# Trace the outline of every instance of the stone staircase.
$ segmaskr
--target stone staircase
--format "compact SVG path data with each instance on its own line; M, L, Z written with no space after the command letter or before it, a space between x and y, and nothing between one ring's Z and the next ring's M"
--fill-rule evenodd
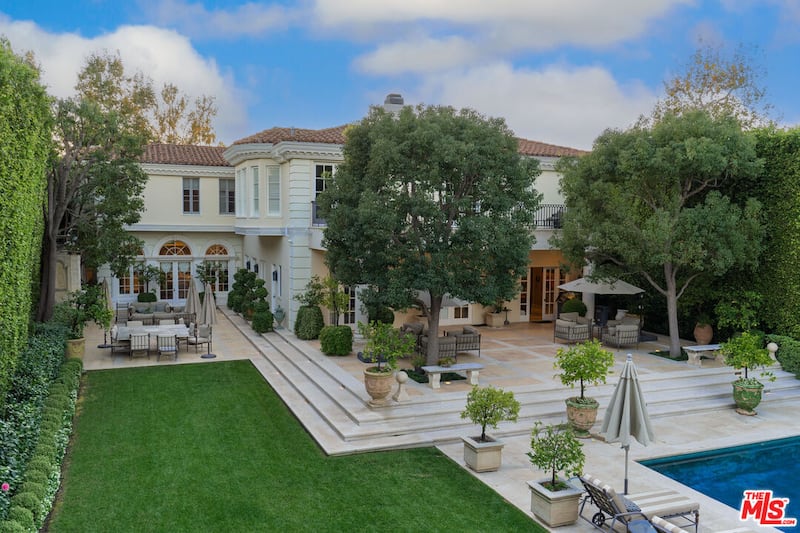
M367 405L368 398L362 381L345 371L330 358L294 340L293 335L281 330L263 336L255 333L241 317L225 309L225 313L234 325L265 357L253 362L271 385L327 454L338 455L369 451L450 444L476 429L471 421L459 418L466 402L464 392L442 392L413 396L410 401L383 408L372 408ZM662 374L640 373L640 380L651 418L732 409L731 369L724 367L699 370L692 368ZM529 433L535 422L554 423L565 421L565 392L562 386L541 385L503 388L513 391L522 407L517 423L503 423L493 433L499 436L524 435ZM766 383L764 401L771 403L800 400L800 382L792 375L775 368L776 381ZM592 387L591 395L601 403L600 418L611 396L616 380L612 378L607 385ZM593 429L598 431L602 423L599 419Z

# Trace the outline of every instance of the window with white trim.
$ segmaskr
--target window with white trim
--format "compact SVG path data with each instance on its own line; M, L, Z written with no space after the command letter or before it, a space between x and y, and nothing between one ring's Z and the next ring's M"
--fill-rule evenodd
M252 197L252 205L251 216L259 216L260 212L259 211L260 208L259 203L260 196L259 185L259 168L256 166L251 167Z
M315 197L325 190L329 181L332 177L336 167L332 164L316 164L315 169Z
M465 305L461 306L454 307L454 319L469 319L469 305Z
M199 178L183 178L183 214L198 214L200 211L200 203Z
M219 179L219 214L226 215L230 215L235 214L236 207L235 198L235 179Z
M272 216L281 215L281 201L280 194L281 190L280 175L280 166L269 166L266 168L268 181L267 184L267 214Z

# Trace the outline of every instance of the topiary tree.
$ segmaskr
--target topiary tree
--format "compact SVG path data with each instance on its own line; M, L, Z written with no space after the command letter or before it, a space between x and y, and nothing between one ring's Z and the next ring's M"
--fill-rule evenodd
M351 328L347 326L324 326L320 332L319 338L321 345L321 351L327 355L345 356L352 352L353 340L353 332Z
M303 305L298 310L297 316L295 320L294 328L295 333L298 338L304 340L310 340L318 338L322 329L325 326L322 312L318 306L313 306Z
M487 443L486 430L487 425L495 430L501 421L517 421L520 405L511 391L505 391L491 386L483 387L474 386L468 395L466 407L460 414L462 419L468 418L474 423L481 427L481 434L478 440Z
M580 403L598 403L593 398L585 397L585 389L587 385L596 385L604 383L614 364L614 357L612 353L604 349L598 340L593 340L576 344L567 349L559 348L556 355L554 366L562 371L558 376L563 384L574 388L575 383L580 383L580 396L574 400Z
M562 306L561 312L565 313L574 312L578 312L581 317L585 316L587 312L587 307L583 301L577 298L573 298L565 301Z
M585 455L582 449L582 444L567 424L555 425L549 425L542 430L541 422L537 421L532 431L531 450L527 455L531 463L538 468L550 474L550 482L542 483L548 490L557 491L568 487L567 482L557 479L557 475L561 473L568 477L578 476L582 474L585 461Z

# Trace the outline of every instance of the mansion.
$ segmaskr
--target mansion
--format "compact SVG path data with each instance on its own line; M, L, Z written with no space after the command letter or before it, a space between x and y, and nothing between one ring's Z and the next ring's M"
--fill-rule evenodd
M342 161L345 125L326 129L272 128L238 140L227 147L154 144L147 147L141 165L149 177L143 196L145 207L140 221L128 229L145 243L128 275L117 278L106 268L98 272L99 278L110 279L113 299L118 304L135 301L139 292L155 290L159 298L181 306L199 266L213 267L218 274L215 290L218 303L224 304L236 270L246 268L265 280L272 310L282 306L287 317L283 325L292 328L299 304L294 297L304 291L312 275L326 276L323 240L324 221L317 216L315 200ZM507 304L510 322L552 320L556 312L557 286L566 280L559 266L563 263L560 251L549 248L548 239L559 226L563 203L554 166L559 157L583 154L580 150L519 139L519 151L523 156L538 158L542 172L534 186L544 196L537 217L536 241L529 254L529 272L521 280L519 297ZM484 323L483 306L456 301L441 312L441 325L475 325ZM349 308L339 322L347 325L367 320L355 290L347 290L351 298ZM148 284L138 273L142 265L153 265L161 271L160 279ZM399 95L389 95L387 102L397 105Z

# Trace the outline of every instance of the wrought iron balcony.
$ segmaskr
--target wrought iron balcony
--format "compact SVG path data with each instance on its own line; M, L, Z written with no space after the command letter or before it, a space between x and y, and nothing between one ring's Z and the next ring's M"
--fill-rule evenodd
M562 216L566 208L564 204L540 204L539 209L536 211L535 218L537 229L560 229L562 226Z

